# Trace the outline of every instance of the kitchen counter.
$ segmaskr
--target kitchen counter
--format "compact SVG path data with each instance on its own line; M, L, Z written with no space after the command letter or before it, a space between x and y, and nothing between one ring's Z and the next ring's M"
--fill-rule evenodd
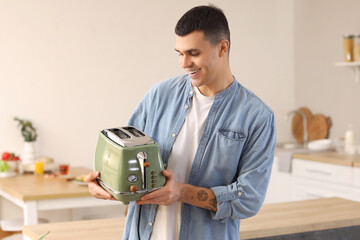
M348 166L360 166L360 155L355 155L339 154L338 152L332 151L328 151L330 152L318 152L298 153L294 153L291 157L295 158L314 161L328 163L343 165Z
M299 201L264 205L256 216L242 221L241 223L240 232L241 239L248 239L308 232L319 231L329 229L342 228L360 225L360 211L354 211L354 209L360 209L360 203L348 200L337 198L322 199ZM51 231L45 240L81 239L94 240L120 239L123 231L125 218L118 218L114 219L108 219L85 221L58 223L43 224L23 227L23 234L27 237L24 239L37 239L48 231Z
M360 169L360 160L356 160L354 163L354 167L359 167Z
M320 199L297 201L264 205L256 216L242 221L240 227L240 231L241 239L248 239L293 234L298 233L319 231L328 229L341 228L360 225L360 211L353 211L360 208L360 202L351 201L339 198L324 198Z

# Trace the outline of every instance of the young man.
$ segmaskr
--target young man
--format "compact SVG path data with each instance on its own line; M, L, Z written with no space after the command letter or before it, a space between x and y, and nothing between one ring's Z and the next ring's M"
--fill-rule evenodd
M226 18L221 10L213 6L199 6L190 10L178 21L175 31L177 35L175 49L179 54L180 66L186 70L187 74L169 79L154 86L145 96L130 119L129 124L142 130L159 144L162 158L167 168L163 173L167 178L167 183L163 188L143 196L141 200L130 204L123 239L239 239L240 219L251 217L257 213L263 203L270 175L274 153L276 134L274 115L271 109L252 93L241 85L232 75L229 64L230 34ZM113 199L110 194L101 189L95 182L98 173L90 173L88 179L90 192L98 198Z

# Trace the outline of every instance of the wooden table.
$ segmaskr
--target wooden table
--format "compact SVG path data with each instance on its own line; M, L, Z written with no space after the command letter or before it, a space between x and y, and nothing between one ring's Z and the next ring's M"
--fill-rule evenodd
M292 156L293 158L297 158L302 159L314 161L327 163L336 164L347 166L354 166L356 163L360 163L360 155L356 155L342 154L339 153L334 151L324 152L320 151L320 152L297 153L295 152Z
M335 198L329 198L327 199L321 199L272 204L264 205L257 215L254 217L241 221L240 233L241 239L248 239L281 235L330 229L360 225L360 211L356 211L360 208L360 203L343 199ZM37 239L48 231L51 231L45 240L78 239L95 240L121 239L125 222L125 218L109 219L59 223L45 224L23 227L23 233L26 239Z
M103 240L122 239L122 236L125 223L125 217L121 218L106 219L96 220L80 221L57 223L41 224L30 226L24 226L23 229L24 240L36 239L36 240L49 231L51 231L44 240L62 240L66 239L87 240Z
M68 181L68 178L74 177L80 175L89 173L91 170L80 167L72 167L67 178L59 176L52 178L46 178L42 175L26 174L8 178L0 178L0 196L12 202L23 209L24 213L24 225L32 225L38 223L38 211L45 210L64 209L86 207L90 207L122 204L117 201L107 201L96 199L89 193L87 186L81 186L72 181Z

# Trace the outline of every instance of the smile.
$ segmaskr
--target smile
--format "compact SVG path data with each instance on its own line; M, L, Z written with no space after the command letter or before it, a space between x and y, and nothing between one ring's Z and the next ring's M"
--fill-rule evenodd
M200 69L196 69L198 70L189 71L190 74L194 74L200 71Z

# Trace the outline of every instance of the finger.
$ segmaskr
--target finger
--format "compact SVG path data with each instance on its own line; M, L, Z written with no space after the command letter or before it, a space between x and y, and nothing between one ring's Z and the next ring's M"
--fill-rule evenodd
M146 198L144 199L142 198L138 201L142 201L148 203L156 203L163 202L168 200L168 197L166 196L162 196L158 197Z
M100 172L91 172L86 176L85 181L86 182L88 183L94 181L98 176L99 178Z
M150 204L150 203L146 201L138 200L137 202L136 200L136 205L139 205Z
M172 201L169 197L168 195L161 195L163 196L155 197L156 198L142 199L138 201L140 201L139 204L153 204L166 205L164 204Z
M168 170L164 170L163 173L164 176L168 178L166 179L172 180L174 178L173 173L171 169L166 169Z
M167 199L163 198L156 198L154 199L144 200L140 200L136 201L137 206L138 205L149 204L157 204L161 205L166 202L167 202Z
M113 199L113 196L109 193L107 192L101 187L96 183L92 182L89 182L88 185L89 192L95 197L97 198L104 199Z
M136 205L152 204L164 205L166 206L171 205L168 203L170 203L168 199L154 199L152 200L145 200L147 201L140 200L136 201Z
M158 198L166 194L166 189L164 189L164 186L163 188L156 190L141 197L141 200L149 200Z

